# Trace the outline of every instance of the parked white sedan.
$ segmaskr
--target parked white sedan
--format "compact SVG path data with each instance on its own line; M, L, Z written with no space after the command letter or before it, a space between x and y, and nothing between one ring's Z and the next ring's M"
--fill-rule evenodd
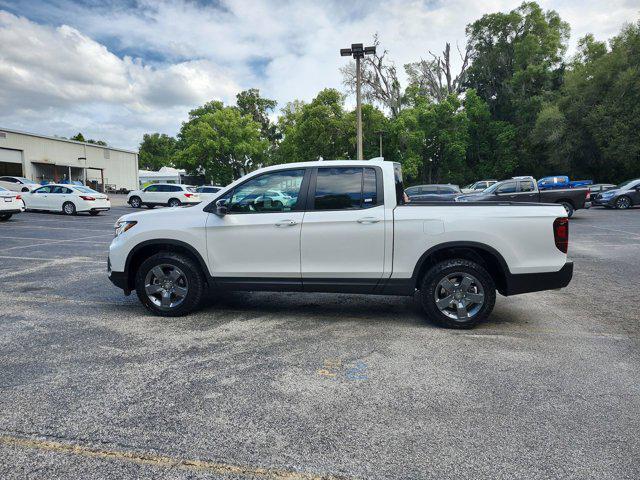
M105 195L85 186L52 184L41 187L31 192L23 194L23 200L27 210L44 210L49 211L62 212L67 215L74 215L79 212L88 212L92 215L96 215L103 211L109 211L111 206L108 196Z
M157 206L162 206L177 207L183 205L193 205L201 202L200 195L193 186L178 184L163 184L159 183L150 185L143 189L133 191L128 194L127 201L133 208L139 208L144 205L150 208Z
M25 210L23 201L21 199L21 195L15 192L6 189L0 186L0 221L6 221L10 219L13 214L20 213Z
M31 191L41 186L40 184L26 178L22 177L6 176L2 176L0 179L0 186L8 190L19 192L26 192Z

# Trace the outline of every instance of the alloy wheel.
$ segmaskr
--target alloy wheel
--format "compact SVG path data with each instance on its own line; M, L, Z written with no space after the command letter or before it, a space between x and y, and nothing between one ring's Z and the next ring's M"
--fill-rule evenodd
M168 264L162 264L154 267L148 272L145 278L145 291L149 299L154 305L162 310L169 310L177 307L183 303L188 293L188 281L183 271L174 265Z
M626 209L630 207L631 203L629 198L625 196L619 198L616 202L616 207L620 209Z
M437 285L434 294L434 298L436 305L440 312L452 319L459 321L469 319L478 313L482 307L485 301L484 289L479 280L474 276L468 273L462 272L454 272L441 279Z

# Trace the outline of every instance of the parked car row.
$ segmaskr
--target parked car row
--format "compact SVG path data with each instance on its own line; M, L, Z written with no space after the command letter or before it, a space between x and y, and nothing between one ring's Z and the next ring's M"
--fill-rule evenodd
M20 213L25 210L25 207L20 194L0 186L0 221L7 221L15 214Z
M532 176L521 176L501 181L491 180L484 180L476 182L461 189L456 185L448 184L421 185L409 187L404 191L412 202L437 201L453 201L457 202L496 201L556 203L563 205L569 217L577 210L594 206L603 206L609 208L625 209L635 205L640 205L640 179L630 180L617 186L610 184L593 184L593 180L570 181L567 176L546 177L537 181Z
M196 187L188 185L159 183L154 183L142 189L131 191L127 197L127 203L134 208L140 208L144 206L151 209L157 206L162 206L177 207L183 205L192 205L212 199L219 190L224 187L214 186L204 186Z
M109 197L83 185L75 185L49 184L30 191L18 193L0 186L0 220L5 221L10 219L12 215L26 210L39 211L61 212L67 215L74 215L81 212L86 212L92 215L97 215L101 212L110 210L111 206Z

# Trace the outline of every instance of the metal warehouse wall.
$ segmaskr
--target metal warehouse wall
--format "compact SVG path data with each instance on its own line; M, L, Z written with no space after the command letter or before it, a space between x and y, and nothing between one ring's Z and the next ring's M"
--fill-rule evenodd
M35 170L34 162L55 165L59 167L104 168L104 178L105 184L112 184L119 188L133 189L138 188L138 155L134 152L72 141L61 140L0 129L0 148L17 150L22 151L23 175L34 180ZM100 180L100 172L96 170L87 170L87 180Z

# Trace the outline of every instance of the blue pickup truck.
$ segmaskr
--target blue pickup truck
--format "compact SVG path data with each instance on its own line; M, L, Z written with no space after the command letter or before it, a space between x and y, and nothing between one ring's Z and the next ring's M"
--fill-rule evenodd
M568 176L557 175L559 176L552 176L544 177L538 180L538 190L558 189L575 188L588 186L593 184L593 180L584 180L570 181Z

